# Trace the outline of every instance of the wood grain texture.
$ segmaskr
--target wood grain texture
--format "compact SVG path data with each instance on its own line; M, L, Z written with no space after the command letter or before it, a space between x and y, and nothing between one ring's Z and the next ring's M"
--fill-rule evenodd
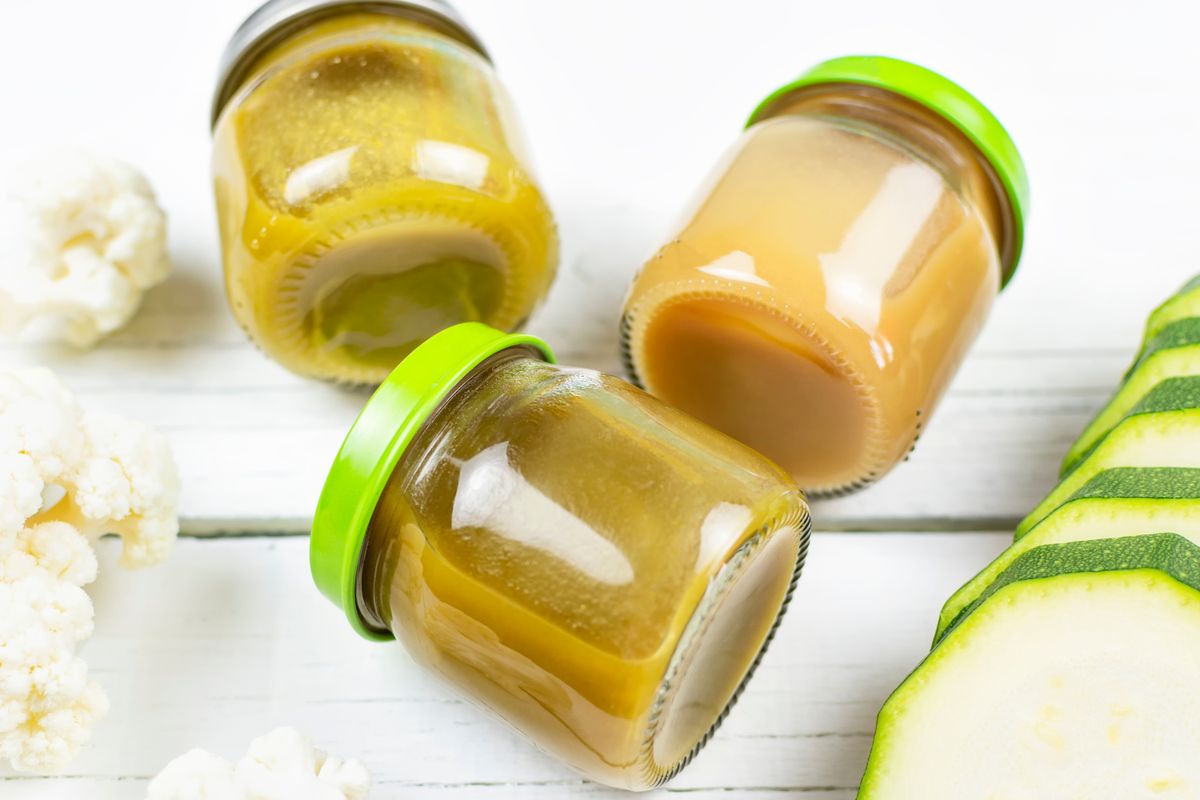
M134 800L144 796L145 781L173 757L196 745L230 756L241 755L250 739L280 724L297 724L331 752L364 759L377 779L374 799L473 798L484 800L621 797L625 794L587 784L419 670L396 644L372 644L358 639L335 608L316 593L307 574L307 544L304 537L184 539L167 566L128 574L116 566L117 543L103 542L101 578L94 588L98 632L83 651L95 676L107 689L114 708L96 731L95 741L62 778L32 779L0 775L0 795L6 800ZM753 682L711 744L660 796L777 798L851 800L863 767L876 713L884 698L927 650L942 600L1004 546L1006 535L816 534L793 606Z

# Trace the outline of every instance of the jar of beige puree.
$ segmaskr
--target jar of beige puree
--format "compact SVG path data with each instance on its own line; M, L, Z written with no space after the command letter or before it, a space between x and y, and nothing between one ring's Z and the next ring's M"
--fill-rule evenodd
M648 391L768 455L813 493L836 493L862 486L885 473L909 452L989 313L996 292L1012 277L1020 255L1028 186L1024 165L1011 138L992 114L970 94L944 77L912 64L882 57L851 57L825 62L768 97L751 117L747 130L719 165L681 229L645 266L630 289L623 317L623 344L630 371Z

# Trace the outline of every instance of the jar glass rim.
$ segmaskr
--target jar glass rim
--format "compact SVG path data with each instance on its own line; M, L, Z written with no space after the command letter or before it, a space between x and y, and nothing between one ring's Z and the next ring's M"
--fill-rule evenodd
M268 0L248 16L232 35L222 55L210 115L210 126L215 127L222 111L249 76L254 66L267 51L311 25L332 17L358 13L390 15L422 22L461 42L490 62L490 56L482 41L467 24L454 7L444 0Z
M768 95L754 110L745 125L749 127L769 117L770 108L783 97L802 89L819 86L854 85L875 87L919 103L954 125L978 150L996 177L1002 199L1008 204L1012 225L1012 245L1004 266L1001 289L1010 281L1021 258L1030 193L1028 176L1024 162L1010 134L986 106L964 88L937 72L901 59L872 55L858 55L836 58L820 63Z
M367 639L379 641L392 639L392 633L367 624L358 607L358 581L361 553L370 521L386 485L409 444L447 396L481 364L500 351L521 347L549 363L555 363L554 353L544 341L526 334L508 334L480 323L471 322L454 325L429 338L406 357L372 395L349 430L329 472L314 514L310 538L310 569L318 589L343 610L353 628Z

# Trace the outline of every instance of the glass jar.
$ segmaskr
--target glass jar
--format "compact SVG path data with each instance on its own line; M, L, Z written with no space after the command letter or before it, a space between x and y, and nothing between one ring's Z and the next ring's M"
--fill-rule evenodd
M989 313L995 294L1011 276L1019 258L1028 189L1021 157L1001 125L972 95L935 73L905 62L877 57L852 57L826 62L769 97L754 113L744 134L716 169L677 233L645 264L628 293L622 321L623 351L633 379L653 394L765 453L813 493L833 494L857 488L879 477L908 454Z
M371 639L399 638L413 658L549 752L593 780L636 791L660 784L682 768L718 725L752 671L783 613L806 552L809 522L804 495L784 472L754 451L613 377L555 365L544 342L466 322L437 335L416 349L381 386L353 427L331 471L315 514L311 545L313 575L322 591L344 608L353 627Z
M461 321L482 321L505 330L519 328L549 289L557 266L558 242L552 215L529 170L524 144L507 96L480 42L442 0L272 0L255 12L236 33L226 53L214 105L213 171L228 298L239 322L266 353L298 374L349 382L378 383L418 343L437 331Z

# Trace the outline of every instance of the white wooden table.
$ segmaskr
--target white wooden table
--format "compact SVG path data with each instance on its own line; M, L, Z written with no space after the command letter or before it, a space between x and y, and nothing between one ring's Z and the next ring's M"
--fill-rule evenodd
M1007 530L1051 487L1058 458L1126 366L1147 310L1200 267L1197 238L1200 120L1192 20L1184 4L1089 5L1085 15L1045 2L1008 2L999 7L938 2L802 3L779 0L605 0L461 0L462 9L488 43L522 114L566 243L561 278L531 328L554 344L564 362L616 371L616 316L626 282L759 98L811 62L847 52L882 52L911 58L944 71L977 93L1007 124L1028 160L1035 202L1024 262L912 460L870 491L814 507L817 533L792 611L750 689L710 746L667 790L696 798L853 798L879 704L926 650L940 602L1004 545ZM0 348L0 366L46 362L88 401L143 419L169 433L184 478L183 540L169 565L132 575L116 567L116 543L102 544L102 577L94 587L98 631L84 653L114 702L92 745L62 778L36 779L0 773L3 800L141 798L147 777L194 744L235 757L253 737L279 724L297 724L333 753L363 758L376 775L377 798L549 798L619 796L581 781L418 672L399 647L361 642L309 584L305 533L325 468L365 396L294 378L248 345L224 308L207 171L209 91L220 49L253 0L65 0L6 6L0 29L0 89L5 102L0 157L11 161L36 144L76 142L125 157L148 172L171 216L175 277L150 294L136 322L89 354Z

